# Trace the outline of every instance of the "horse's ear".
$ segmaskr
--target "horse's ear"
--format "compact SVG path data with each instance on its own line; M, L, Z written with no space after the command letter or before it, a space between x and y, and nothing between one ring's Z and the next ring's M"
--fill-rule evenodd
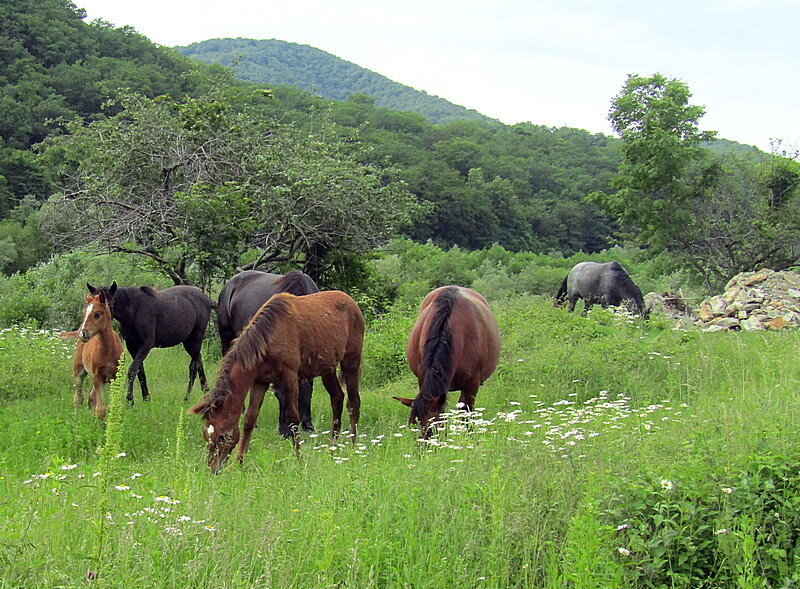
M113 297L117 290L117 283L114 281L110 287L109 286L108 293L109 297Z
M408 398L398 397L393 397L393 398L399 401L404 405L410 407L411 407L413 403L413 399Z
M101 304L105 304L107 299L105 291L101 289L98 293L98 299Z
M89 292L93 295L94 295L97 293L97 289L87 282L86 285L88 289Z

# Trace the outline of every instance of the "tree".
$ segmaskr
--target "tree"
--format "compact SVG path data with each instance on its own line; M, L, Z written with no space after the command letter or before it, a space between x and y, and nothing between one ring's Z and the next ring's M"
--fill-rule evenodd
M615 131L620 135L622 159L617 174L610 183L616 192L611 194L593 193L590 198L616 217L623 231L640 242L665 247L673 243L687 220L690 201L701 196L714 167L704 167L705 152L701 142L713 139L714 133L699 131L698 122L705 112L703 107L690 104L691 93L685 83L655 73L651 78L630 75L621 91L612 102L609 118Z
M312 273L318 273L325 254L331 250L362 251L393 235L416 212L415 200L389 172L356 163L358 143L339 140L325 124L311 134L269 121L258 111L236 108L224 97L214 94L177 103L165 98L149 99L133 94L120 102L121 114L86 125L71 125L69 135L49 139L47 153L51 161L60 162L62 191L43 208L43 218L63 249L97 246L107 250L148 256L177 284L209 279L214 273L228 276L235 268L254 268L281 262L302 265ZM249 101L257 101L255 91Z
M685 83L656 74L648 78L631 75L613 101L609 117L615 130L621 137L622 164L611 183L616 192L611 194L593 193L590 198L615 216L625 236L655 251L667 251L674 254L679 264L690 267L702 277L708 287L724 284L733 274L762 267L781 269L797 263L800 255L800 216L795 203L800 196L800 169L795 162L776 156L763 163L757 160L712 153L702 147L715 133L699 131L698 122L705 112L702 107L690 104L691 93Z

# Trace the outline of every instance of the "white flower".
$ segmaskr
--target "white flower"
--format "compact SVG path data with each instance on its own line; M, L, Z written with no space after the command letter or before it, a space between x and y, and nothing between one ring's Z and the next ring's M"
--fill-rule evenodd
M617 549L619 553L625 556L629 556L630 554L630 550L627 550L629 549L622 547L620 547Z
M662 479L660 483L662 487L666 490L672 490L674 487L674 483L671 481L667 479Z
M116 490L121 491L129 490L130 488L130 486L126 485L118 485L114 487Z
M726 533L729 531L726 527L722 529L717 530L713 533L716 535L718 535Z
M72 464L70 465L65 465L61 466L61 470L68 471L66 470L71 470L77 468L77 464Z
M722 490L722 492L729 494L733 493L733 489L729 487L724 487L720 490Z
M126 453L125 452L121 452L114 456L115 460L116 459L124 457L126 457Z
M617 526L616 530L619 531L625 529L626 529L629 527L628 524L622 524L618 526Z

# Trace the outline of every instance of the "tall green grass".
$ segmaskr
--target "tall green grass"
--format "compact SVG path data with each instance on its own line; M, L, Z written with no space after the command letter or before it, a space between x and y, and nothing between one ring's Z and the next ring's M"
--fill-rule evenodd
M552 307L548 299L521 296L493 304L504 339L499 369L478 393L480 412L464 427L456 416L436 443L422 445L407 424L408 410L390 397L414 395L414 379L402 365L402 348L414 311L398 309L371 325L366 342L359 443L330 445L327 393L317 384L313 404L317 435L304 434L300 460L277 432L277 402L266 399L246 462L215 476L207 470L199 420L181 402L188 373L188 358L181 349L155 350L146 360L153 401L119 406L113 427L100 424L85 407L75 413L71 405L71 360L52 335L13 329L0 335L0 586L50 587L54 586L379 587L471 587L760 586L794 582L800 448L796 439L799 336L795 333L708 334L676 331L600 311L583 318Z

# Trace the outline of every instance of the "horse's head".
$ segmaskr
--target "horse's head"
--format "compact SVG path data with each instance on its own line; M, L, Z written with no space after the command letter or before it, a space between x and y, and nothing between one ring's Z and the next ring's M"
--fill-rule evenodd
M103 294L113 317L114 316L115 304L117 301L117 293L118 287L115 281L109 286L93 287L91 284L87 283L88 292L92 295L97 295L102 292Z
M231 420L222 407L218 400L213 397L208 397L189 410L190 413L202 415L203 419L202 433L207 443L208 451L208 465L214 474L219 474L224 466L231 452L239 441L240 435L237 419Z
M410 408L409 425L413 425L419 420L421 436L424 439L428 439L432 433L433 427L438 420L440 414L444 411L446 403L446 397L443 395L437 398L429 400L425 403L419 396L414 399L399 397L392 397Z
M84 317L77 334L79 339L84 342L88 342L94 335L106 329L111 325L112 319L111 312L104 292L100 291L93 295L87 294L85 297L87 304L84 310Z

